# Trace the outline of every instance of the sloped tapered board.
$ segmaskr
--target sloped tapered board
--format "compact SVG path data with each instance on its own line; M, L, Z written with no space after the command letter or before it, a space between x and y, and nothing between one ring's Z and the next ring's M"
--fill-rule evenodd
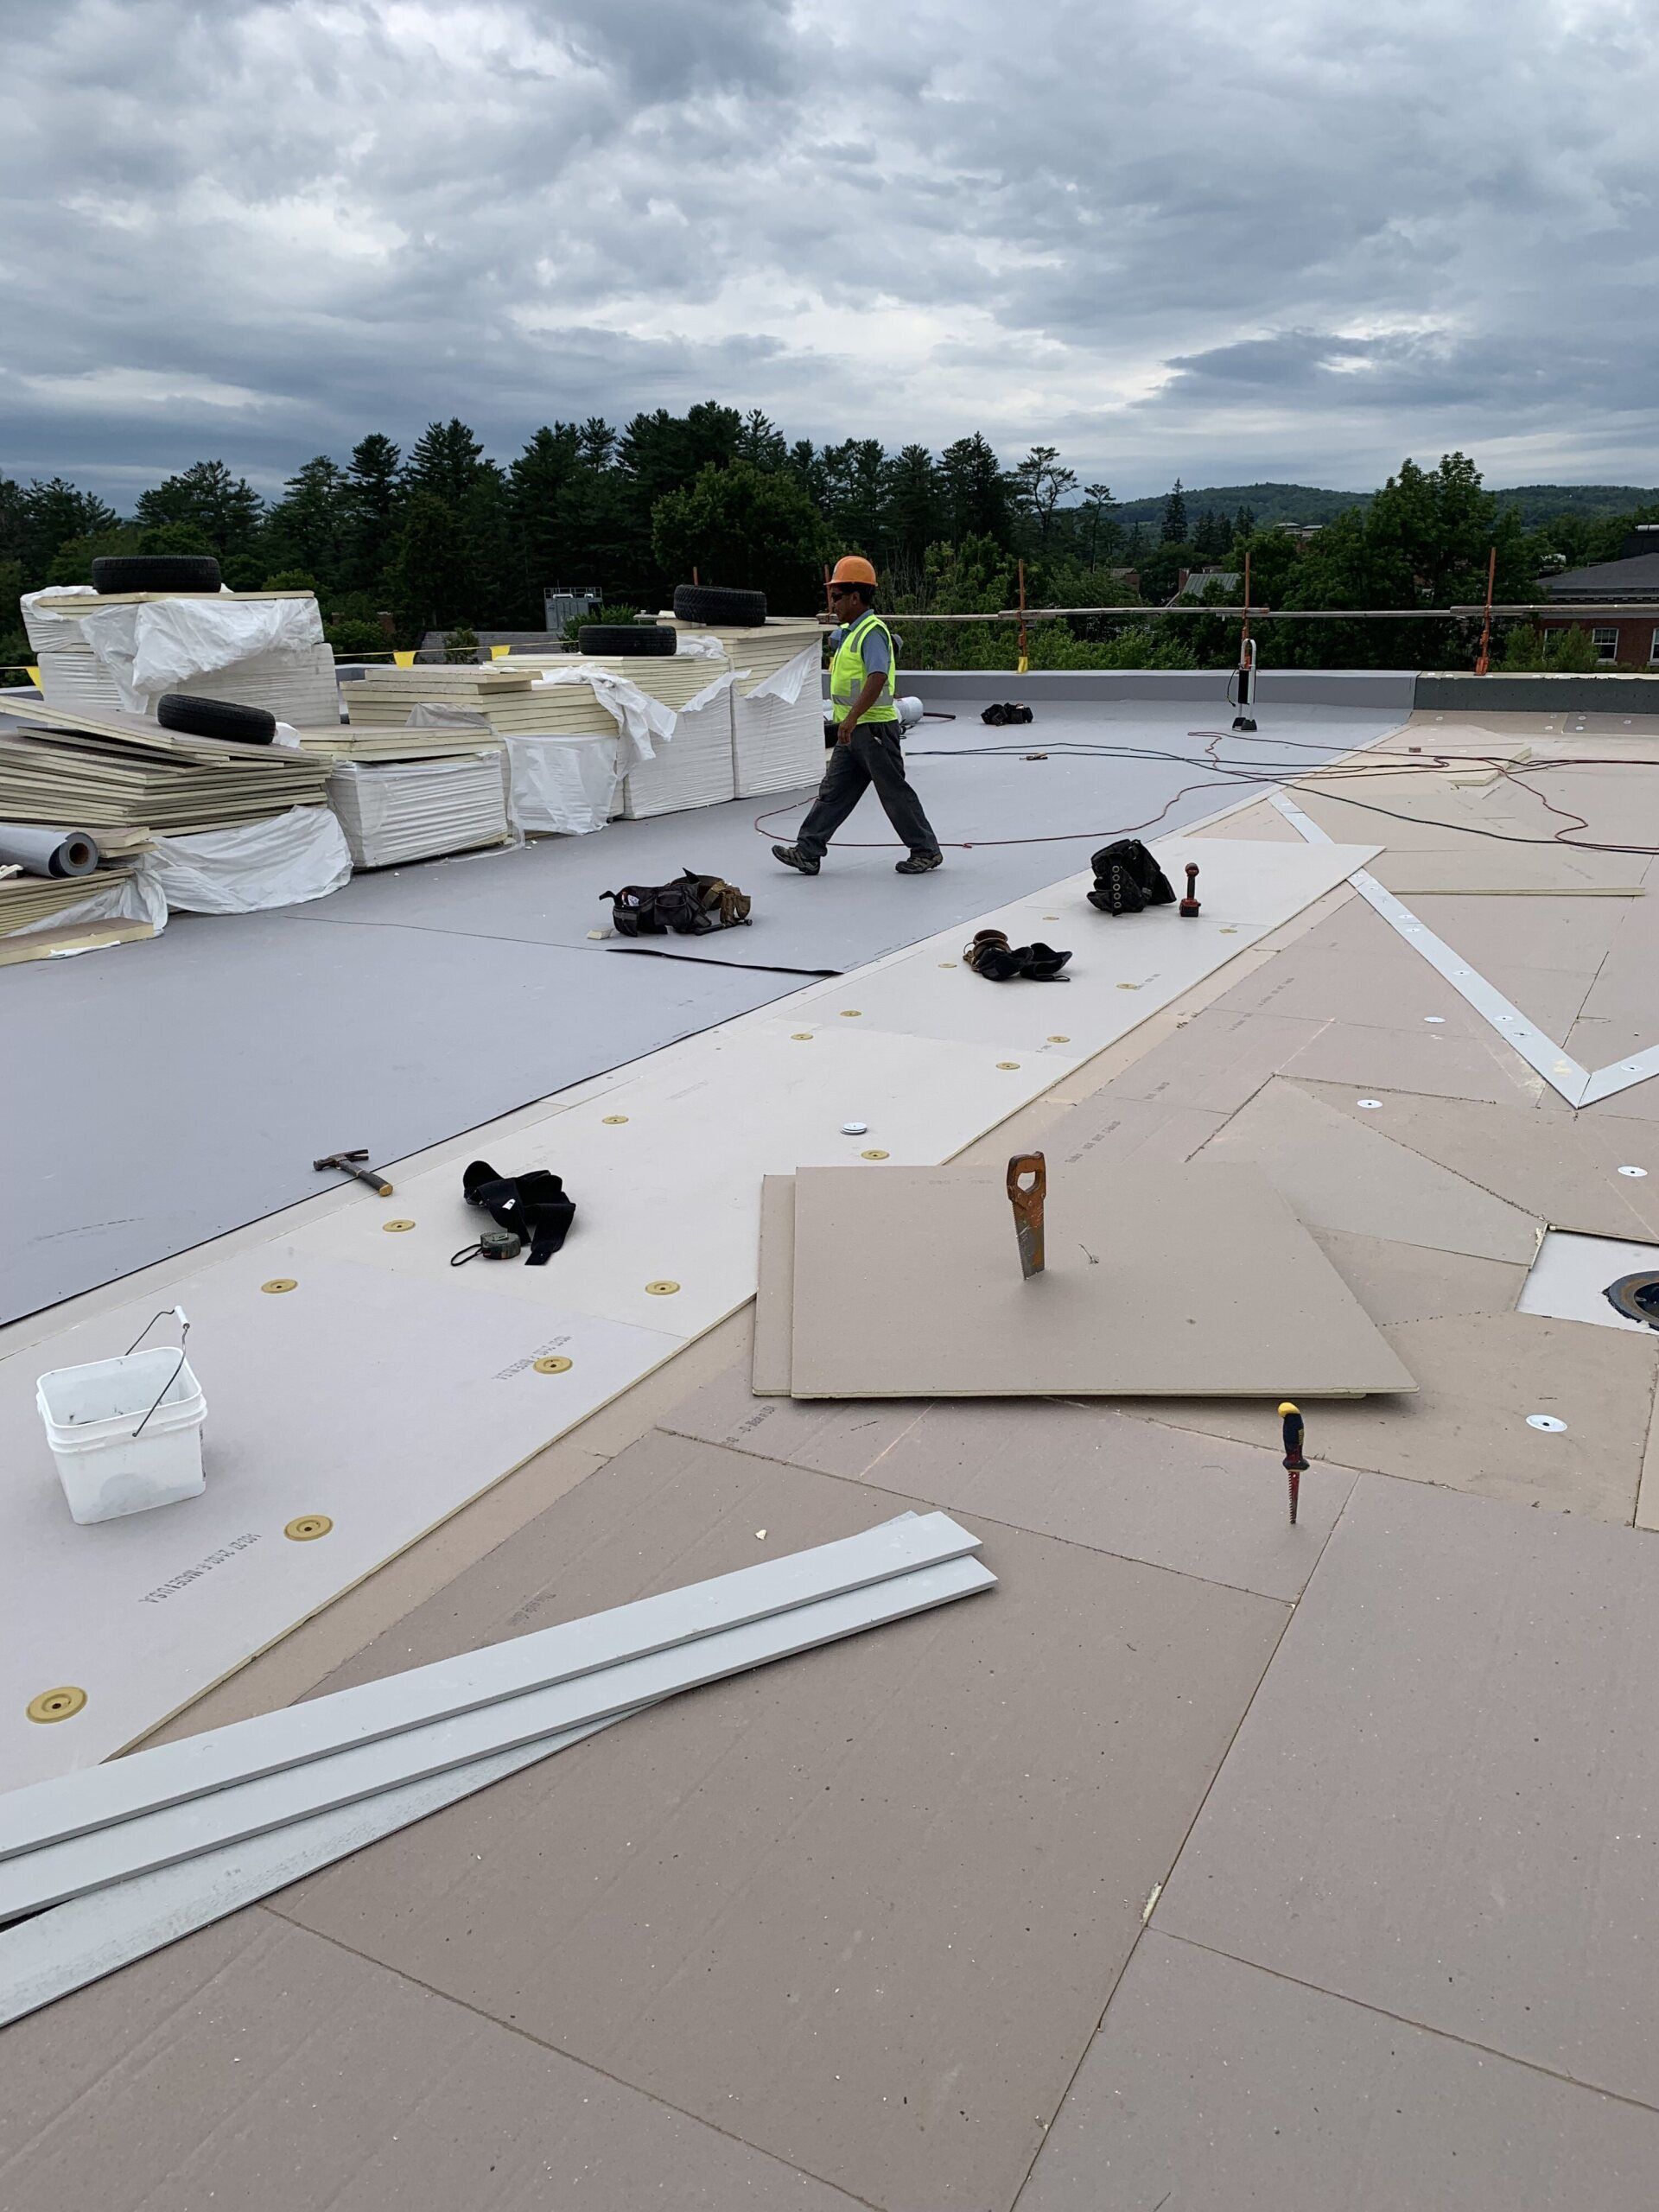
M1074 1395L1299 1398L1413 1390L1414 1380L1285 1202L1253 1167L1141 1163L1051 1168L1046 1207L1046 1269L1027 1281L1022 1275L1001 1169L804 1167L796 1181L792 1392L801 1397Z

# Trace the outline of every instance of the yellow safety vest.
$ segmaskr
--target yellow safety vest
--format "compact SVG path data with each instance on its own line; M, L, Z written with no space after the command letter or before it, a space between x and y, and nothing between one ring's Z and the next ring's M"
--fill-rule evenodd
M894 671L891 634L879 616L870 610L848 627L830 664L831 713L837 724L845 719L868 676L860 652L860 643L872 626L880 629L888 640L890 658L882 696L860 717L861 723L893 723L899 719L894 702Z

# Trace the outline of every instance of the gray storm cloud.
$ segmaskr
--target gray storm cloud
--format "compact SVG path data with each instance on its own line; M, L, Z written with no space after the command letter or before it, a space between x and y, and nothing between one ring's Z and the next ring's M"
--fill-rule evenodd
M1041 439L1127 495L1168 482L1273 476L1366 486L1412 452L1465 447L1498 483L1544 476L1650 482L1657 460L1654 131L1659 63L1649 10L1618 0L1513 0L1500 16L1465 0L1289 0L1262 7L1057 4L1011 16L988 0L923 1L841 21L773 0L615 0L604 9L352 0L193 6L178 0L62 0L53 10L0 6L8 64L0 469L71 476L115 498L207 453L271 486L308 454L459 412L500 453L545 420L719 398L765 408L790 435L943 442L977 427L1008 454Z

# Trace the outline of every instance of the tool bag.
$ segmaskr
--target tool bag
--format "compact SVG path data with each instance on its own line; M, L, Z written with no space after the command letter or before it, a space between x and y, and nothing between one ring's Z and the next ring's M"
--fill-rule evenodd
M1176 895L1166 876L1143 842L1123 838L1098 849L1090 859L1095 878L1094 887L1087 894L1090 903L1103 912L1120 915L1174 902Z
M600 894L613 902L613 924L618 933L629 937L653 936L669 933L698 935L749 922L752 901L748 895L718 877L697 874L687 868L680 878L661 887L626 886L618 892Z
M983 709L981 719L983 724L994 727L1031 723L1034 719L1033 710L1029 706L1021 702L1008 702L994 703Z
M1041 942L1018 947L1011 945L1005 932L992 928L978 931L962 954L963 963L986 980L999 982L1018 979L1065 982L1071 980L1061 972L1071 957L1070 950L1058 950Z
M526 1265L541 1266L562 1247L575 1217L575 1203L564 1192L562 1178L546 1170L533 1170L516 1178L499 1176L487 1163L474 1160L463 1170L463 1193L467 1202L486 1210L500 1227L515 1231L529 1247Z

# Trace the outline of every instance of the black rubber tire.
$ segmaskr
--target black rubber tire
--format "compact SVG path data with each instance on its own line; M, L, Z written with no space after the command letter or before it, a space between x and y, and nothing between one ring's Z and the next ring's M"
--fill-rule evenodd
M577 634L580 652L599 657L671 657L677 650L677 632L664 626L639 624L617 625L583 625Z
M213 556L162 555L96 557L92 564L92 579L95 590L104 596L145 592L193 593L219 593L221 582L220 565Z
M763 592L725 588L683 585L674 588L673 612L679 620L709 626L734 627L762 627L767 620L767 600Z
M269 744L274 741L276 718L269 711L247 705L181 694L165 694L156 702L156 717L162 728L183 734L255 744Z

